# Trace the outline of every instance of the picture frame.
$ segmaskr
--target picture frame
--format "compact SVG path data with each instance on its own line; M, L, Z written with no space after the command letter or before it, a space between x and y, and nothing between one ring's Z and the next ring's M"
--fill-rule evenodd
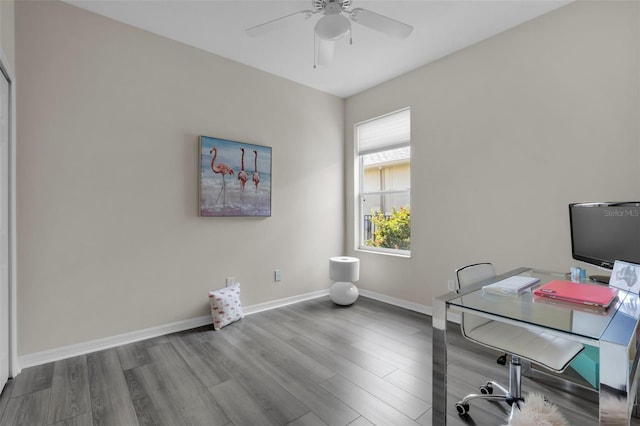
M614 263L614 267L609 281L609 285L620 289L627 290L637 294L640 293L640 265L624 261L616 260Z
M272 148L265 146L206 136L199 136L199 217L242 216L271 217L271 190Z

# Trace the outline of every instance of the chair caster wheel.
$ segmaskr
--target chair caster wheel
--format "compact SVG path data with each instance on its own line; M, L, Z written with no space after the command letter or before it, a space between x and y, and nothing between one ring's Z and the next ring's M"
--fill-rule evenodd
M481 394L485 395L489 395L493 394L493 387L491 383L489 382L485 385L479 387Z
M500 365L506 365L507 359L507 355L505 354L499 357L496 362Z
M469 404L456 403L456 405L455 406L457 411L460 416L463 416L468 413L470 408Z

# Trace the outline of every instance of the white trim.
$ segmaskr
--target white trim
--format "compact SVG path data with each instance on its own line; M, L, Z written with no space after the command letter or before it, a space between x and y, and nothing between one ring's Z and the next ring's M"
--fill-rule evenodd
M201 317L136 331L66 346L20 356L19 361L21 369L69 358L111 348L171 333L198 327L212 323L212 319L209 315Z
M200 317L149 328L66 346L20 356L18 362L21 369L44 364L76 356L82 355L164 335L211 324L212 320L211 315ZM245 314L248 315L292 304L311 299L328 295L328 289L249 306L243 308Z
M245 308L243 306L243 310L246 315L249 315L268 310L308 300L329 295L329 289L324 289L318 291L290 297L269 302L262 303Z
M359 289L360 295L376 300L417 312L431 316L432 314L432 307L416 303L374 292L364 289Z
M427 305L420 304L397 298L374 292L364 289L358 289L361 295L369 298L387 303L396 306L427 315L432 316L432 307ZM447 315L447 320L459 324L461 321L461 317L459 313L450 311Z
M149 328L85 342L24 355L18 357L18 364L21 369L82 355L160 336L211 324L213 319L208 315L200 317ZM293 304L320 297L328 296L330 290L324 289L313 292L249 306L243 308L245 315L249 315ZM358 290L362 296L420 313L431 316L433 311L431 306L416 303L378 293L363 289ZM449 312L447 320L460 324L460 313Z
M16 205L17 203L16 196L16 102L15 75L13 69L13 64L9 63L8 58L2 48L0 48L0 66L4 72L8 77L10 85L10 95L9 150L9 230L9 297L9 308L10 324L9 336L10 340L9 367L9 373L10 377L15 377L20 371L17 350L18 345L17 340L17 255Z

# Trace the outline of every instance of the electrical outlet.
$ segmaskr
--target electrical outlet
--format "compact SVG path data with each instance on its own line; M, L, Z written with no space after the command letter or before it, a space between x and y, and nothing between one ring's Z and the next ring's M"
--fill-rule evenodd
M276 282L280 282L282 279L282 274L281 270L276 269L275 271L274 269L274 281Z
M451 279L449 279L448 282L448 290L450 291L454 291L455 289L455 280Z
M233 277L226 277L226 286L228 287L235 283L235 278Z

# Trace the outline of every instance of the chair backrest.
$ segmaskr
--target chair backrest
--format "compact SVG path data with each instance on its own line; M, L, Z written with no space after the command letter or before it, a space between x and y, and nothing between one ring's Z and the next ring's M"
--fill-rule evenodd
M465 266L456 270L457 283L458 289L495 277L496 273L494 266L490 263L478 263ZM467 336L467 330L470 331L490 321L489 319L475 315L462 313L461 320L461 328L463 335Z
M489 279L496 276L496 272L495 269L491 263L476 263L460 268L456 271L458 289Z

